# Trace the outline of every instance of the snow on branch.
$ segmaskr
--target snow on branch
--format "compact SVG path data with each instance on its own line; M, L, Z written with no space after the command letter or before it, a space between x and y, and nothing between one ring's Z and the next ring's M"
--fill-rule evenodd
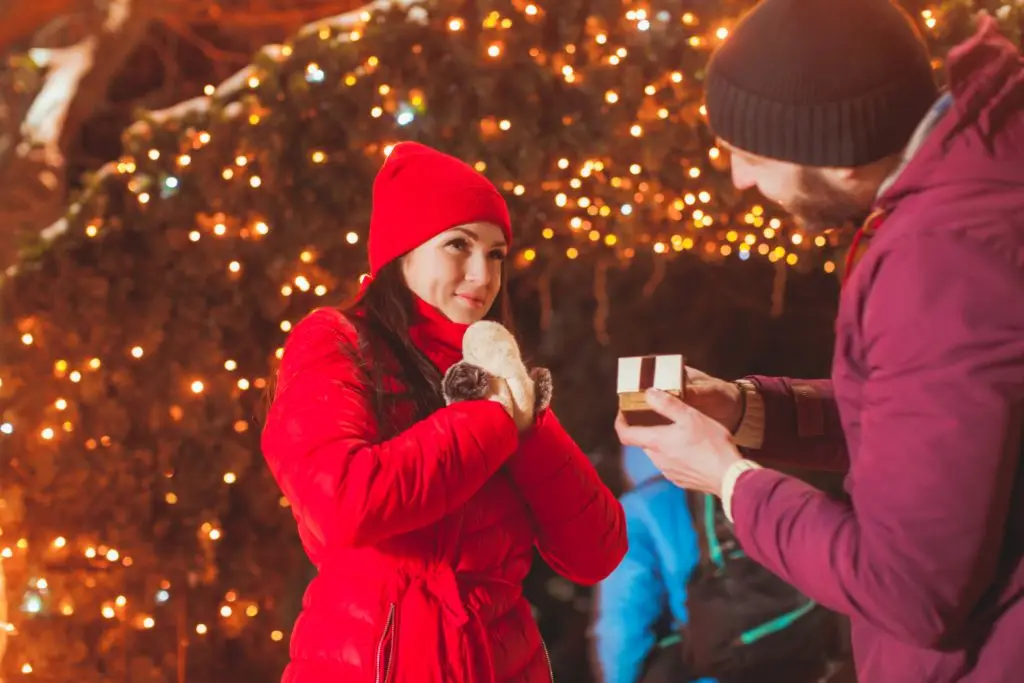
M60 147L60 138L71 106L77 94L81 81L92 69L96 61L96 53L99 41L94 33L72 46L61 48L33 48L28 51L29 58L46 73L42 87L30 106L21 125L22 140L17 147L17 154L23 158L37 155L41 156L41 161L51 168L61 168L64 162ZM112 34L122 29L130 14L132 0L109 0L101 31Z
M171 121L180 120L192 113L208 110L214 101L225 102L246 87L250 77L256 73L256 65L249 65L234 74L217 86L212 96L199 96L164 109L147 112L146 118L135 122L128 129L130 133L143 133L153 123L164 125ZM349 32L366 23L374 12L385 11L393 7L401 9L409 8L408 20L419 23L426 22L427 12L418 6L424 0L374 0L360 8L311 22L300 29L295 36L301 38L316 33L326 27L340 33ZM40 236L44 242L49 242L68 230L67 217L60 219L42 231ZM283 45L271 44L264 47L257 53L279 63L288 57L289 52ZM108 18L114 16L115 8L123 8L124 15L119 15L122 22L127 15L127 8L131 0L111 0ZM113 166L109 164L100 170L100 175L110 172ZM339 38L345 42L350 39L343 35ZM72 205L69 214L79 207ZM13 268L8 270L8 275L12 274ZM230 115L232 110L225 110Z
M28 55L38 67L48 70L43 86L27 112L21 126L22 141L17 150L20 157L28 156L35 150L41 151L43 161L52 168L63 167L63 158L59 146L59 140L69 110L82 79L93 68L97 43L95 36L90 36L70 47L52 49L36 48L30 49Z

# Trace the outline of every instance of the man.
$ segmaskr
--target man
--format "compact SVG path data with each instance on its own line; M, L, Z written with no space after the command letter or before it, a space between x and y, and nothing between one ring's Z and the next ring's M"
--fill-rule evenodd
M1011 683L1024 673L1024 470L1021 466L1024 376L1024 59L983 15L976 34L948 56L949 92L938 95L925 48L907 17L885 0L764 0L740 22L709 64L706 86L709 123L732 155L733 182L740 188L755 188L796 215L808 229L844 225L871 215L858 234L871 236L863 255L845 275L836 328L837 337L831 382L754 377L732 384L693 371L686 404L652 391L650 405L674 421L665 427L628 427L620 417L616 426L623 443L641 446L674 484L719 495L747 554L826 607L850 616L859 679L871 683ZM850 504L834 500L799 481L752 462L846 469Z

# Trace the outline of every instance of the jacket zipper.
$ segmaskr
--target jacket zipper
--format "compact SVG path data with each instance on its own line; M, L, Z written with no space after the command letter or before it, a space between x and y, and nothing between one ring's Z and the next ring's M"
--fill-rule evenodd
M396 607L394 603L390 603L389 610L382 635L378 644L376 655L376 668L375 683L387 683L390 677L394 654L395 646L393 633ZM385 644L390 641L390 649L385 663L384 659L384 652Z
M545 642L543 638L541 638L541 643L549 673L551 683L554 683L554 678L553 667L551 661L549 652Z

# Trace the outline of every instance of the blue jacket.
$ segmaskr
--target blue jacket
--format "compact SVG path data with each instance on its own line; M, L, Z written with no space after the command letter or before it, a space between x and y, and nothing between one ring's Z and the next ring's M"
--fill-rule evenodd
M676 625L687 623L686 600L687 580L700 559L698 539L687 504L685 491L663 479L653 481L661 474L641 449L627 446L623 454L624 469L635 488L620 497L627 523L628 551L622 563L598 586L596 612L593 634L596 657L603 683L635 683L640 679L644 663L656 645L655 628L669 612Z

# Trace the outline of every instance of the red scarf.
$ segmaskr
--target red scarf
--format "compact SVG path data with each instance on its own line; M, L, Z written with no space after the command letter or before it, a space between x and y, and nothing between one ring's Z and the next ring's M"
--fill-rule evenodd
M868 243L882 223L886 214L884 209L874 209L854 235L846 255L842 283L844 287L849 280L855 266L863 256L867 248Z
M409 332L413 344L429 358L443 375L452 365L462 359L462 341L468 325L453 322L437 309L415 296L415 310Z

